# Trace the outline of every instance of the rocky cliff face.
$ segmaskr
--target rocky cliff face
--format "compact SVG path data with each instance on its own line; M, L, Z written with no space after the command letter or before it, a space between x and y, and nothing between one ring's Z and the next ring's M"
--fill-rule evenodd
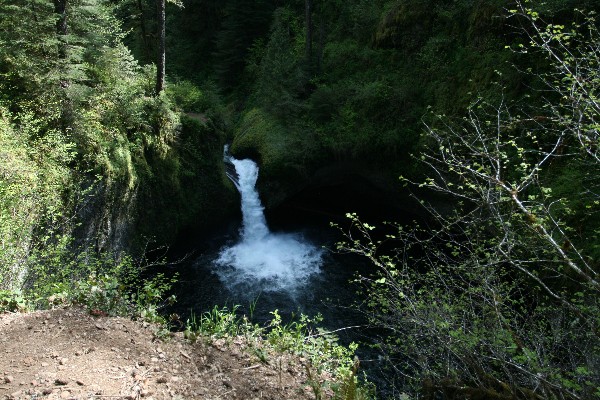
M188 119L183 119L177 140L160 157L150 152L136 166L136 180L106 178L88 185L88 192L77 213L77 217L81 224L75 231L76 243L100 251L106 251L119 254L125 250L134 254L144 250L149 243L154 246L171 245L182 232L200 232L210 230L238 211L239 198L236 190L226 177L222 157L224 138L222 134Z

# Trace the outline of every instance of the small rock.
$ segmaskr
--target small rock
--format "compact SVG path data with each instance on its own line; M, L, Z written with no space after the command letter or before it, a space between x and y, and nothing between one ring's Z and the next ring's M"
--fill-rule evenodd
M45 388L44 390L43 388L42 394L45 395L50 395L53 391L53 390L49 388Z
M156 357L152 357L151 360L151 362L158 362L158 358Z
M64 399L68 399L71 395L72 394L68 391L62 391L60 395L61 398Z
M85 386L85 383L81 380L77 380L76 383L77 385L81 386Z
M171 376L171 381L176 382L180 381L181 379L180 377L174 376L172 378Z
M62 358L59 360L59 364L61 365L65 365L68 361L68 358Z
M75 352L76 357L77 356L81 356L83 354L81 350L80 352L79 350Z
M162 376L158 378L157 378L156 382L159 383L167 383L168 381L166 377Z
M8 375L4 377L4 381L5 383L9 383L13 382L14 378L10 375Z
M165 359L165 357L166 357L164 353L160 353L159 356L160 359Z
M147 389L143 389L140 393L141 397L147 397L152 395L153 393L153 392Z
M66 379L62 378L58 378L54 381L55 385L62 386L67 385L69 381Z
M94 384L91 384L89 388L90 392L92 392L96 395L99 396L103 394L103 392L98 385Z
M44 368L49 366L49 363L45 362L42 362L41 364L42 368L43 366Z

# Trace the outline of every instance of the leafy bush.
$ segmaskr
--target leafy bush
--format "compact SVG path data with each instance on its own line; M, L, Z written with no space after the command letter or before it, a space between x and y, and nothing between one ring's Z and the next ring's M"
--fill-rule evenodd
M600 105L597 100L600 33L593 15L579 15L583 22L568 27L545 23L526 1L517 3L512 17L528 28L525 43L513 50L537 53L548 58L550 69L535 70L540 83L550 90L544 102L530 115L527 110L502 101L477 99L459 122L441 115L426 127L427 148L416 160L429 170L429 177L417 186L430 189L442 196L444 203L421 201L430 216L429 227L395 225L387 235L377 235L374 227L349 214L352 228L338 249L367 256L378 269L373 275L359 277L368 297L365 309L374 324L391 332L381 344L400 390L422 393L423 397L518 399L544 398L555 399L599 398L600 377L590 372L599 370L600 326L600 289L598 263L592 256L598 250L592 244L598 228L582 229L576 225L582 220L594 224L598 210L597 188L600 168L598 120ZM566 184L565 179L580 181Z
M190 340L195 340L204 335L232 340L238 336L243 336L262 362L267 362L271 352L280 355L285 352L296 354L310 360L310 366L306 368L316 399L321 399L323 388L319 378L323 373L331 374L335 399L354 400L374 398L374 391L369 383L359 382L357 373L358 362L354 355L358 345L353 343L346 347L339 344L338 339L334 334L316 326L323 320L320 316L312 319L305 315L300 315L299 319L285 324L277 310L272 312L273 319L263 327L250 322L246 316L238 317L236 305L230 310L226 307L220 308L215 306L212 310L203 314L198 318L193 315L187 322L184 336Z
M26 311L30 308L30 304L27 299L23 296L21 292L17 291L4 290L0 290L0 313L9 312L22 312Z
M37 229L47 230L50 236L53 229L60 229L64 227L64 213L71 205L72 197L76 190L71 179L72 171L68 166L74 157L72 143L60 132L56 130L45 131L47 122L29 113L14 116L5 109L0 107L0 157L3 161L0 165L0 289L15 289L19 287L27 271L27 259L30 249L40 245L40 240L34 235Z
M207 95L197 86L191 82L183 80L169 85L166 90L169 97L173 100L175 104L183 110L189 112L203 112L211 107L210 101L207 99Z
M83 251L75 251L69 236L62 236L38 250L34 251L29 260L29 269L22 297L34 308L45 308L63 305L80 305L95 313L106 315L135 316L154 322L165 322L163 317L157 312L165 303L175 301L174 297L165 298L165 294L169 291L177 276L169 278L160 273L148 278L143 277L145 270L144 259L137 261L127 256L118 257L109 253L98 254L90 249Z

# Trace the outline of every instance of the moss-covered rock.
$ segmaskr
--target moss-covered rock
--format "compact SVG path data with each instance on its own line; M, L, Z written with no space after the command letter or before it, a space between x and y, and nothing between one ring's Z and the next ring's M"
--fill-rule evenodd
M310 140L310 133L297 127L287 127L280 121L270 114L259 108L253 108L244 115L235 132L234 139L230 150L236 158L251 158L258 161L261 170L258 182L258 188L262 195L263 201L268 208L277 205L292 193L305 185L310 177L321 152L319 150L316 140Z
M141 185L139 203L141 207L138 212L139 230L142 235L156 238L159 243L170 243L183 231L208 231L238 210L239 197L234 187L225 175L223 161L223 148L226 136L208 121L203 121L198 118L192 118L184 115L181 119L181 128L176 141L165 155L161 157L154 154L149 154L148 161L152 173L147 175Z

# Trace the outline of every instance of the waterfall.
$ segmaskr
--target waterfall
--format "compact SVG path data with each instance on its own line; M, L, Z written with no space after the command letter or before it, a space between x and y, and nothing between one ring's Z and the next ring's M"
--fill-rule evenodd
M255 188L255 186L258 176L258 167L253 161L248 159L241 160L231 159L232 162L238 175L239 190L241 194L241 204L243 220L243 229L242 236L245 241L254 242L264 239L269 233L264 214L264 208L261 203L258 193Z
M242 226L238 242L223 248L214 263L216 273L225 284L232 289L238 288L244 290L250 289L262 291L281 291L292 292L296 289L307 284L310 278L320 272L323 251L306 240L299 233L278 233L270 232L264 214L264 209L255 186L258 176L258 166L250 159L238 160L229 155L225 147L225 161L227 165L233 165L236 169L227 168L228 176L235 184L241 194Z

